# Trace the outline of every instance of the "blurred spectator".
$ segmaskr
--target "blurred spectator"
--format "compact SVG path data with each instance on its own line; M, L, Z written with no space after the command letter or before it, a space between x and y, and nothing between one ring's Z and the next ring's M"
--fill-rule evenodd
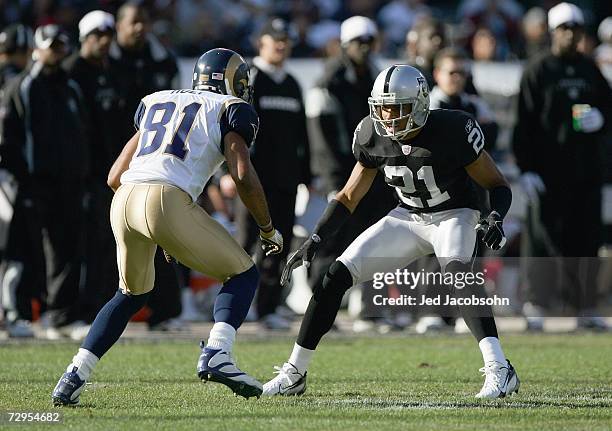
M547 25L547 19L545 10L539 7L534 7L529 9L523 18L522 24L522 28L524 40L524 46L523 51L520 56L522 58L530 59L549 49L550 40Z
M497 60L497 41L491 30L485 27L482 27L477 30L473 36L471 44L472 58L476 61L481 61L488 62Z
M434 76L436 83L430 94L430 109L456 109L471 113L477 120L481 127L485 137L485 149L490 152L494 147L497 139L498 127L493 113L483 99L477 95L469 94L465 91L468 73L467 56L461 51L455 48L445 48L438 53L434 62Z
M595 53L595 49L598 44L597 36L594 34L586 30L584 30L580 39L577 46L577 51L583 55L587 57L594 58Z
M335 57L339 57L341 53L340 34L340 23L335 21L325 20L312 25L309 29L307 40L308 44L315 49L317 56L326 58Z
M382 1L380 0L344 0L344 13L346 17L357 16L363 16L374 19Z
M32 34L29 28L21 24L11 24L0 33L0 101L4 99L3 94L6 84L25 69L31 54L32 40ZM2 308L9 337L32 337L33 333L30 322L31 318L31 293L23 290L23 283L17 291L17 285L12 282L9 262L5 262L0 269L4 278L4 272L9 271L6 282L2 282L0 296L2 300ZM0 169L0 186L2 190L2 206L14 210L17 186L12 175L4 169ZM3 257L11 230L20 229L20 224L14 217L14 211L4 212L0 220L0 253Z
M145 8L139 4L129 2L121 6L117 12L116 33L116 41L111 44L110 53L111 73L115 75L121 86L121 93L125 99L127 112L134 112L143 97L154 92L178 87L178 68L174 57L150 32L150 18ZM156 284L159 288L155 289L148 303L152 312L148 321L150 328L163 330L178 329L172 319L181 313L181 296L180 289L185 283L176 263L168 264L165 260L162 251L158 249L155 258ZM124 115L117 123L117 131L123 145L134 133L132 115Z
M111 14L98 10L86 14L79 23L80 51L76 52L64 62L63 66L69 76L77 82L82 90L84 102L90 114L91 126L87 139L91 149L91 180L88 184L88 212L87 216L85 261L86 267L85 285L80 296L82 317L86 322L91 323L100 309L114 294L119 281L116 266L116 247L113 235L108 219L113 192L107 185L107 178L110 167L121 150L124 143L124 135L119 128L109 126L121 123L123 117L130 114L125 111L125 101L121 96L119 83L111 71L109 60L109 49L114 36L115 21Z
M86 326L79 322L78 300L84 220L84 185L89 173L89 149L86 131L85 107L78 85L68 77L59 65L69 52L68 40L57 25L38 27L35 36L34 63L14 80L6 90L0 151L2 168L8 170L20 185L13 220L20 225L12 229L6 253L6 270L3 282L8 283L18 291L22 289L35 289L44 286L46 259L46 281L49 324L47 338L56 339L69 335L78 338Z
M424 4L424 0L393 0L382 7L378 14L377 19L384 31L386 37L384 50L387 55L394 57L398 54L398 50L405 42L405 37L407 33L412 27L415 21L420 17L428 16L430 12L428 7Z
M427 79L430 89L434 87L433 70L433 63L435 56L439 50L446 46L446 41L444 27L442 23L432 18L429 18L418 21L406 36L406 48L407 64L417 68L424 76Z
M292 40L292 47L291 52L292 56L297 58L310 57L314 56L315 48L310 43L308 36L310 27L318 20L316 9L311 7L310 9L297 13L292 16L292 22L290 27L289 36Z
M213 48L220 40L221 32L219 28L220 23L215 22L215 17L222 13L218 9L209 7L209 0L176 0L175 9L175 21L176 35L174 39L176 45L177 51L183 55L190 56L197 56L206 51Z
M251 78L254 94L253 104L259 115L260 126L255 143L251 149L251 157L265 191L271 215L276 227L283 235L286 246L281 254L265 257L259 248L256 261L261 275L256 301L258 318L266 328L276 330L288 330L291 323L275 312L281 301L282 289L280 278L284 262L291 248L295 218L295 203L298 184L305 184L309 186L311 181L309 144L306 129L306 119L301 89L295 78L285 70L284 65L291 51L288 23L279 18L273 18L262 28L258 42L259 55L253 59ZM243 210L239 215L242 243L249 252L257 245L259 226L242 205Z
M459 7L458 14L461 19L471 24L474 29L487 28L490 32L492 37L495 41L496 52L494 57L504 59L508 57L511 48L517 48L513 46L519 39L519 22L523 13L523 7L515 0L464 0Z
M3 29L0 35L0 88L4 87L7 82L26 68L32 52L32 32L30 28L22 24L13 24Z
M362 16L354 16L344 21L341 26L342 55L331 59L326 63L324 75L307 94L306 107L313 162L313 173L319 176L318 192L326 196L332 196L344 185L356 163L351 148L352 136L359 122L369 114L368 98L379 70L370 57L378 32L375 24L372 20ZM334 241L324 246L311 266L311 286L315 289L319 288L328 267L337 257L360 233L385 214L396 204L392 190L385 183L378 174L370 190L351 217L351 223L347 223L337 234Z
M534 59L525 69L520 86L517 121L514 136L514 151L518 165L522 172L521 182L530 201L523 255L538 257L564 257L560 262L550 259L529 261L527 265L528 288L525 311L530 329L542 329L542 308L551 305L551 299L558 296L549 289L560 286L562 298L579 312L579 327L602 329L606 327L605 321L596 316L597 295L595 278L597 267L595 258L602 241L601 198L602 177L601 148L602 133L612 113L612 96L610 88L593 61L576 51L583 30L584 18L581 10L573 4L562 3L549 10L548 21L552 36L551 52ZM578 226L576 216L577 209L580 215Z
M122 86L121 91L125 98L128 111L135 111L139 104L142 97L158 91L177 87L178 70L175 58L150 32L151 28L149 15L145 8L136 3L127 2L118 10L116 26L116 40L111 44L110 53L110 62L112 71L117 77ZM134 134L133 121L130 115L126 115L119 127L123 134L122 142L126 142Z

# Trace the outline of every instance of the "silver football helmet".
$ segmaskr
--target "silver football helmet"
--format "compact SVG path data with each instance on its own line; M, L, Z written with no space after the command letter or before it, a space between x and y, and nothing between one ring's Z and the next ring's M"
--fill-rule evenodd
M408 65L394 65L379 73L376 79L368 102L370 109L370 116L374 123L377 134L397 140L405 138L408 134L417 130L424 126L428 118L430 101L427 81L417 69ZM398 114L391 118L383 119L382 113L383 107L399 106Z

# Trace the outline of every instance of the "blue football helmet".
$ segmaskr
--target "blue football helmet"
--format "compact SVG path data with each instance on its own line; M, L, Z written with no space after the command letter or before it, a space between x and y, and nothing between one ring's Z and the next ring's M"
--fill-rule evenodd
M252 103L253 89L250 83L250 69L244 58L232 50L221 48L217 48L208 51L201 56L196 63L194 69L192 83L192 88L196 90L205 90L227 95L238 97L244 100L248 103Z

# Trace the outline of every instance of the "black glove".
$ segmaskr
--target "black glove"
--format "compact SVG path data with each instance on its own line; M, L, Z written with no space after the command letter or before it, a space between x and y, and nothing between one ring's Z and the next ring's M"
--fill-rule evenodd
M322 244L321 239L317 234L312 234L310 238L304 242L300 248L289 257L282 273L281 280L281 285L286 287L290 282L292 273L294 269L304 264L306 268L308 268Z
M495 211L493 211L485 218L480 220L475 229L484 233L483 242L490 248L494 250L499 250L505 245L506 241L505 234L502 227L503 221L502 217Z

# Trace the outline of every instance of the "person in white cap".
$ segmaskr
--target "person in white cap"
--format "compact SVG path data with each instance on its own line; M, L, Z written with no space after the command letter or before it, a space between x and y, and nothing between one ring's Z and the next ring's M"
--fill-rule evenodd
M526 66L520 84L517 119L514 134L514 151L517 163L522 172L521 182L530 203L530 209L526 228L524 249L528 256L553 257L575 256L570 266L568 260L530 260L527 269L529 290L525 307L529 328L541 331L543 309L550 305L550 298L559 297L550 291L551 286L561 286L563 295L578 314L578 326L586 328L602 329L606 327L605 321L597 317L596 270L593 263L602 240L601 197L602 177L603 173L600 152L605 129L610 120L612 95L610 88L593 60L579 53L576 48L583 32L584 19L582 11L575 4L561 3L548 11L548 22L552 43L550 51L543 54Z
M373 60L371 55L377 43L378 31L376 24L369 18L361 16L353 16L342 22L340 30L341 47L342 51L340 56L329 60L326 64L324 74L307 94L306 101L306 111L308 128L311 145L311 156L313 172L320 179L316 191L326 199L342 188L354 165L351 149L353 131L362 118L370 113L367 101L379 69ZM340 231L334 242L326 244L319 252L319 259L313 263L310 273L313 288L320 286L328 267L346 247L364 230L385 214L395 205L395 199L382 178L378 176L372 185L374 192L364 198L354 216L354 223ZM358 321L357 326L367 323Z
M81 339L86 335L88 327L99 310L114 293L113 287L119 282L116 272L116 249L113 235L107 218L113 194L106 184L107 175L116 155L120 153L123 141L123 136L116 127L108 127L109 124L120 124L128 114L118 81L111 70L109 60L109 49L114 36L115 21L112 15L99 9L86 14L79 23L80 49L67 59L63 64L70 77L78 83L82 91L91 122L88 137L91 147L92 178L88 184L89 200L85 258L87 268L85 286L80 298L81 319L83 320L80 331L70 334L74 338Z

